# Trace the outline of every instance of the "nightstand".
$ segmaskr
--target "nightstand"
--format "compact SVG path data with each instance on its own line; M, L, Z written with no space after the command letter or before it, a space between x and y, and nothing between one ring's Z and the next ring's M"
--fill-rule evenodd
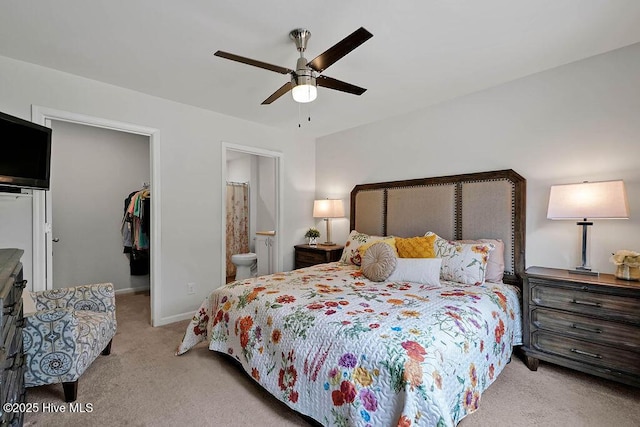
M311 246L307 244L303 244L299 245L295 245L295 269L312 266L318 264L339 261L341 257L344 246L340 245L323 245L319 244L315 246Z
M597 276L587 276L570 273L566 270L538 267L530 267L525 273L523 298L524 344L525 362L530 370L537 370L539 359L634 386L640 387L640 299L640 283L620 280L609 274L601 274Z

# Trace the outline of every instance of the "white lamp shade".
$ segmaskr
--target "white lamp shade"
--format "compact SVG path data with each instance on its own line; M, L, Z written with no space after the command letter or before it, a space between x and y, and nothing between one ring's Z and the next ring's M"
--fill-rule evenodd
M314 101L317 97L317 90L316 86L309 84L301 84L293 87L292 91L292 95L294 100L299 103L308 103Z
M314 200L313 217L316 218L337 218L344 217L344 208L342 200L336 199L326 199L322 200Z
M552 186L550 192L547 219L625 219L629 218L629 209L624 184L622 180L614 181L590 182L573 184L557 185Z

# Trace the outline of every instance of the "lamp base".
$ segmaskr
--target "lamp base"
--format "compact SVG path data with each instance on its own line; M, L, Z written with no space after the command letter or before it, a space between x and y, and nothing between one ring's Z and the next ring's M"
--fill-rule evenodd
M322 245L328 246L332 246L336 244L333 242L323 242Z
M582 267L576 267L576 269L574 270L568 270L569 275L570 274L574 274L592 276L599 276L599 272L595 271L593 271L590 269Z

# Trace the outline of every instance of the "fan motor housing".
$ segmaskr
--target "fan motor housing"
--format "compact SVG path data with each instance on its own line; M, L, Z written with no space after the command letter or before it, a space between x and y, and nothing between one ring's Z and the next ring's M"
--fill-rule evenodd
M316 86L316 75L314 71L306 65L307 61L304 57L300 57L297 61L296 70L294 75L292 75L292 83L294 86L301 85L309 85Z

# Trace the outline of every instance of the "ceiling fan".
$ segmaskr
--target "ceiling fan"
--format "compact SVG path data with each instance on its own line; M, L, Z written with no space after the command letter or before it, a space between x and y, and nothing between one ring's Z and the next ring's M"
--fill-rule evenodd
M366 89L320 74L333 64L372 37L373 35L365 29L361 27L312 60L308 62L304 55L311 32L302 28L295 29L290 32L290 37L295 43L296 47L300 54L295 70L255 60L219 50L214 55L223 58L239 62L283 74L291 74L291 80L282 86L261 103L263 105L270 104L291 90L294 100L300 103L306 103L315 100L317 96L317 86L323 87L357 95L364 93Z

